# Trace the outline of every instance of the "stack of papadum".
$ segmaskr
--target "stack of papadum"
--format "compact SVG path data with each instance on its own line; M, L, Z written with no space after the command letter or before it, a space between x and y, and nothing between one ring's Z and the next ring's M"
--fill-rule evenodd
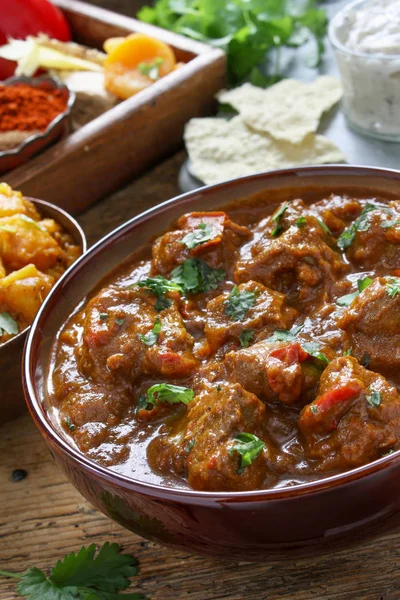
M217 117L192 119L187 125L185 131L185 141L191 164L191 172L203 182L207 184L214 184L241 176L272 170L308 164L340 163L345 161L345 157L338 147L328 138L316 133L323 113L331 109L341 99L342 91L339 79L328 76L321 76L311 83L306 83L291 79L286 79L265 90L247 83L235 89L219 91L217 97L220 102L232 106L239 114L230 119Z

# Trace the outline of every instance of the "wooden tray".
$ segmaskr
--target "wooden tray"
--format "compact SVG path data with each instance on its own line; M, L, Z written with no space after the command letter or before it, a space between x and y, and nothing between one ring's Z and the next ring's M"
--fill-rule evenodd
M178 60L188 64L156 82L152 86L133 97L122 102L27 163L4 175L4 179L13 187L20 190L26 195L46 200L56 204L73 214L79 213L99 199L115 191L141 172L177 150L181 146L184 126L191 117L209 115L215 108L214 94L225 85L226 69L226 58L223 52L154 26L75 0L55 0L56 4L62 9L71 27L74 40L89 46L100 48L107 37L123 36L133 32L141 32L162 40L172 46Z

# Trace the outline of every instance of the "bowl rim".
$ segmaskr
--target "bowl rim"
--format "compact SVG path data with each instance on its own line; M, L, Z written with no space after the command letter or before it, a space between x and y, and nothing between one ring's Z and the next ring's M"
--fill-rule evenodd
M41 320L51 299L52 291L41 307L32 324L25 345L22 366L23 389L30 413L36 425L48 444L67 456L75 465L99 479L114 487L159 499L195 504L236 503L284 500L307 494L326 491L339 485L348 484L368 475L378 472L396 462L400 464L400 449L365 465L332 476L287 487L235 492L212 492L178 488L143 481L118 473L100 465L90 459L58 433L43 404L36 394L33 374L34 360L33 347L36 335L36 330L40 330ZM213 193L218 190L232 188L248 181L275 179L316 175L324 172L330 175L365 175L381 177L400 182L400 170L358 165L348 165L336 164L299 167L260 173L201 188L177 196L148 209L124 223L103 237L73 264L59 280L68 286L68 279L94 256L100 248L104 248L137 226L144 220L176 203L196 195Z
M73 235L71 229L74 228L80 239L79 245L81 246L83 255L87 250L87 242L85 234L82 228L76 220L76 219L60 207L56 205L46 201L24 195L24 198L32 202L37 206L42 207L46 210L48 208L55 211L63 216L66 220L71 228L62 227L70 234ZM0 342L0 352L5 348L9 348L15 344L17 344L22 337L24 337L32 326L31 324L23 330L2 344ZM51 290L55 288L64 275L66 273L70 270L74 263L73 263L56 282Z
M71 113L76 97L75 93L59 80L48 75L43 75L38 77L16 76L10 77L0 83L4 86L11 86L19 83L23 83L33 87L39 87L41 83L46 82L51 83L55 89L66 91L68 99L66 108L63 112L58 114L48 125L45 131L38 133L33 133L16 147L9 150L0 151L0 159L6 157L15 156L22 152L28 147L38 140L45 142L48 137L61 121L69 117Z

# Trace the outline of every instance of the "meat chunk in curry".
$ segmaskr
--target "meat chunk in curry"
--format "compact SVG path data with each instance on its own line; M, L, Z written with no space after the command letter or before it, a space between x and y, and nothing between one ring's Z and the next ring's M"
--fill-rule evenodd
M342 196L334 192L312 204L295 197L277 206L274 213L258 199L232 205L227 211L187 213L150 247L142 249L116 272L112 273L69 319L54 344L50 397L63 429L90 458L125 475L170 486L184 486L206 491L238 491L295 485L345 471L377 459L400 448L400 284L398 230L399 200Z

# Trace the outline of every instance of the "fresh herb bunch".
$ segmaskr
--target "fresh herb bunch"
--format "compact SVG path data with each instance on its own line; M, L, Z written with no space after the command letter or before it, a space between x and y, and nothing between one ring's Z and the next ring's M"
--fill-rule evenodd
M106 541L95 557L96 549L95 544L83 548L76 554L71 552L53 568L48 578L42 570L34 567L22 574L18 574L0 571L0 576L11 577L19 580L17 587L18 593L29 600L117 600L121 598L125 600L147 600L142 594L130 593L121 596L119 592L128 588L130 584L129 578L138 574L137 559L129 554L120 554L120 546L115 543L111 544Z
M327 16L325 10L317 8L317 0L156 0L153 7L145 6L138 12L138 19L147 22L223 49L227 53L228 65L228 72L231 84L236 84L246 78L250 78L251 82L262 87L272 84L282 78L279 60L279 51L282 46L297 47L303 44L311 37L315 38L315 52L310 61L310 66L316 66L320 63L324 50L324 41L327 25ZM275 50L273 71L266 77L258 68L267 60L271 61L270 52Z

